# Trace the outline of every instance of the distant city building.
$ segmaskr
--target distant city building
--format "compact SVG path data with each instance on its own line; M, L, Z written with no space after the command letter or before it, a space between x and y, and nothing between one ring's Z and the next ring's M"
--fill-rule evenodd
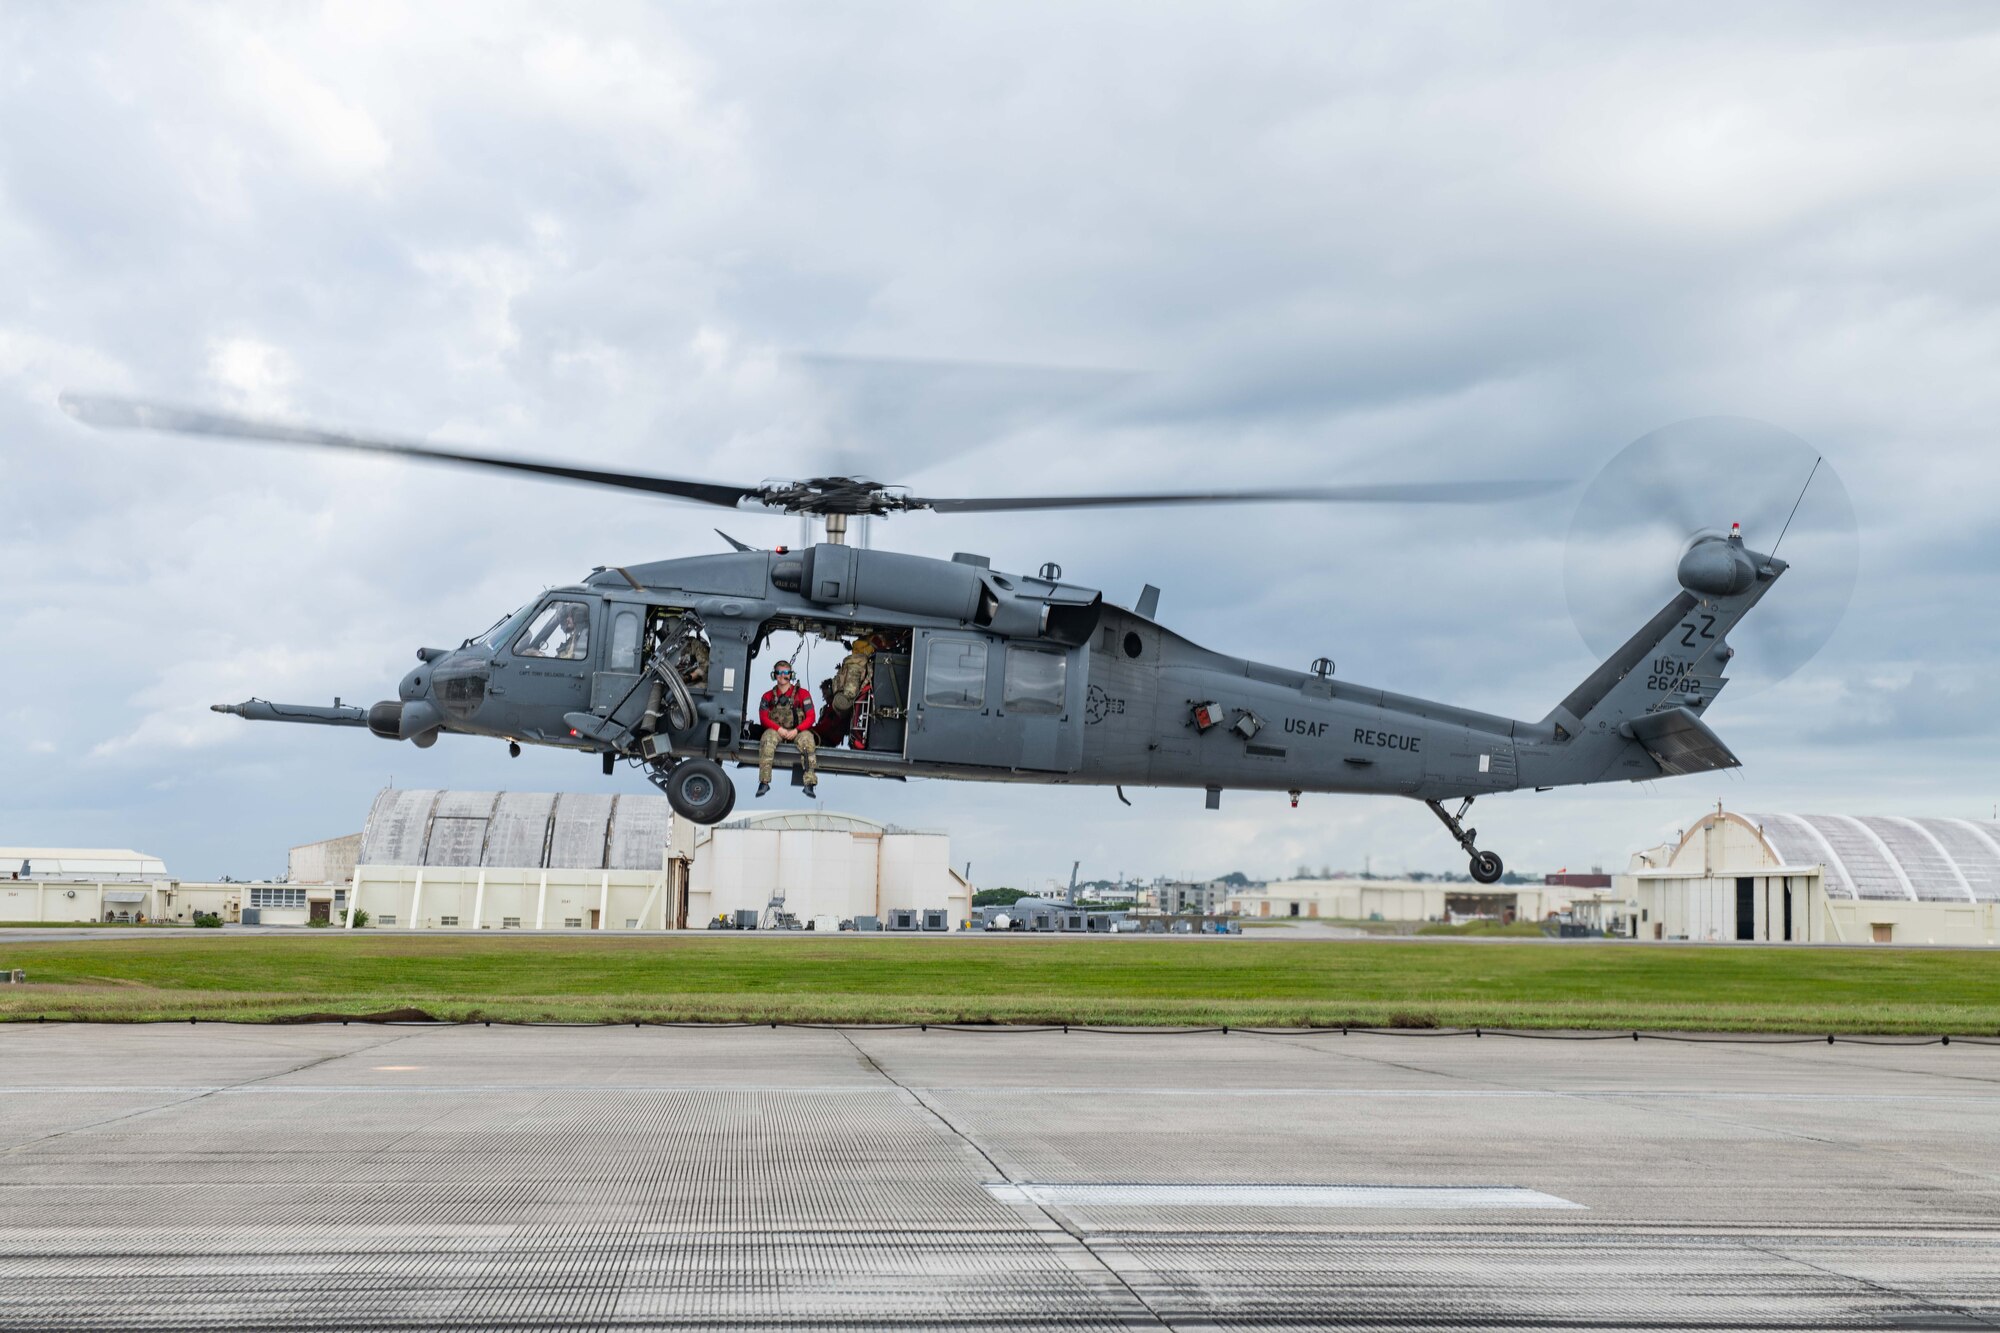
M1170 915L1189 913L1208 915L1220 912L1233 887L1220 880L1202 882L1166 881L1156 886L1150 893L1150 904L1154 910Z

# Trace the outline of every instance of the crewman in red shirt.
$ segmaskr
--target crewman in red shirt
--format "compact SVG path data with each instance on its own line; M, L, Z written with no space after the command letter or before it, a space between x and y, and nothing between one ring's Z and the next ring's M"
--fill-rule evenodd
M816 797L816 738L812 730L815 708L810 693L796 685L792 664L780 659L772 669L773 687L761 697L759 718L763 728L760 741L759 784L755 796L762 797L769 792L775 756L780 743L794 743L803 758L803 782L805 794L810 798Z

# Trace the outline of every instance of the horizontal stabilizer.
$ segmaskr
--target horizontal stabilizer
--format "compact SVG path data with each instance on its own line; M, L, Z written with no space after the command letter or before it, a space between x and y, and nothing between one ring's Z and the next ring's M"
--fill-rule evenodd
M1688 708L1676 707L1635 717L1622 724L1619 730L1639 742L1660 767L1665 775L1676 776L1740 767L1741 762L1704 722Z

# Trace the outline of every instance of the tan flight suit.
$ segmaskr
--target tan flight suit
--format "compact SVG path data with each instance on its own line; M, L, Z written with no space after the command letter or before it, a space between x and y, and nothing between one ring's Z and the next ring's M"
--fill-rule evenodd
M816 760L817 738L809 728L813 713L811 697L802 687L795 686L791 692L781 695L774 689L764 694L760 707L760 719L764 725L759 747L759 781L767 785L771 780L775 757L779 746L785 742L779 733L779 728L797 728L797 736L790 742L798 748L803 760L803 784L810 787L816 784Z
M689 640L681 649L676 669L685 684L692 688L705 684L708 674L710 655L710 648L707 642L699 638Z
M833 688L829 703L834 710L843 714L851 713L862 691L872 676L873 647L864 640L857 644L840 665L833 678Z

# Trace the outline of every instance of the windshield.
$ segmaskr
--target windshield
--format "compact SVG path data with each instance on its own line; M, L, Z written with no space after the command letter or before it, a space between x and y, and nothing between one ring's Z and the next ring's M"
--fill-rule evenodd
M503 616L484 632L469 642L496 649L507 639L509 629L526 616L536 605L532 601Z
M536 612L512 647L517 656L578 660L589 655L589 608L584 602L575 600L556 600L548 603Z

